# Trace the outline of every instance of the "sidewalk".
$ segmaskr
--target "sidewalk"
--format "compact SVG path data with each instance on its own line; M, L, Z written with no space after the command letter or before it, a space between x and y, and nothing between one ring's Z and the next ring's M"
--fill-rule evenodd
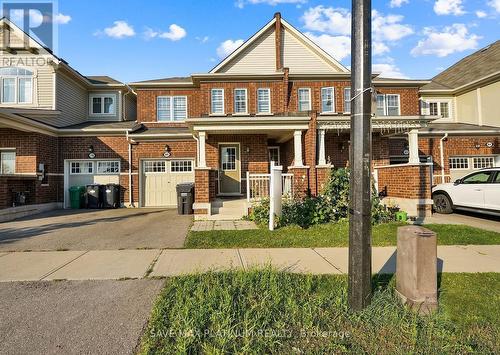
M348 273L348 248L285 248L283 249L180 249L65 251L0 253L0 282L12 281L67 280L99 280L174 276L191 273L234 268L246 269L271 264L280 269L292 272L322 274L337 274ZM438 246L438 268L440 272L500 272L500 245L492 245L484 246L477 245L473 246ZM373 273L395 273L396 247L373 247L372 269Z

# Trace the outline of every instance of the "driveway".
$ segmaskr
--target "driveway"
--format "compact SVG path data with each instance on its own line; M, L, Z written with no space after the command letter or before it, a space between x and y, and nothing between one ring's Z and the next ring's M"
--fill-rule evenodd
M192 221L192 216L186 215L177 215L177 210L153 209L114 209L112 210L56 210L13 221L0 223L0 251L31 251L54 250L91 250L122 249L148 249L179 248L183 247L184 241Z
M441 214L435 213L430 217L424 219L423 224L450 224L465 225L482 229L500 233L500 217L476 213L461 211L457 211L451 214Z
M164 282L163 280L142 280L103 281L18 282L0 283L0 309L4 310L0 324L0 354L96 354L100 353L117 354L131 354L136 352L140 337L147 321L154 301Z

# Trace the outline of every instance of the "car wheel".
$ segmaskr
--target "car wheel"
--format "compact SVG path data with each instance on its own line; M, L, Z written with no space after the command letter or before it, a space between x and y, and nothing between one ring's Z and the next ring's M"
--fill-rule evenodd
M437 213L444 214L449 214L453 212L452 203L450 199L447 195L443 194L437 194L433 196L434 208Z

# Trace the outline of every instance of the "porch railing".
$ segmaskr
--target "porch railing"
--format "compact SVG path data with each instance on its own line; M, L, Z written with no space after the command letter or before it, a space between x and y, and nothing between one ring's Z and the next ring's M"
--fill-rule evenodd
M246 180L247 184L247 201L256 201L265 198L269 197L270 174L252 174L247 172ZM287 174L282 174L282 196L286 198L291 198L293 195L293 174L289 173Z

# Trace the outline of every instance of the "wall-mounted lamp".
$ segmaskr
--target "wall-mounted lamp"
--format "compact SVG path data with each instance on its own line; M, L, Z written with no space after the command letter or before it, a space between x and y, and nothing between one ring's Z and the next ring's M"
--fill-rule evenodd
M94 159L96 156L96 154L95 154L93 145L90 145L88 149L88 158L90 159Z
M171 149L168 144L166 146L165 144L163 155L166 159L167 158L171 156Z
M482 148L481 147L481 145L480 144L476 142L475 144L475 148L478 149Z
M250 153L250 148L251 147L247 146L245 148L246 153Z

